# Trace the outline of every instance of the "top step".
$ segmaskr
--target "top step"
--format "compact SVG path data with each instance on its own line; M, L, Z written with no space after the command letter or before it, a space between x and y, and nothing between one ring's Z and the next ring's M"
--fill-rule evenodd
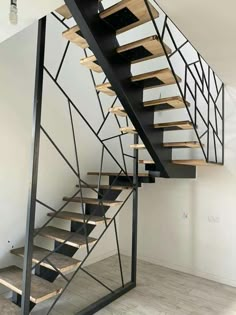
M117 34L127 31L133 28L143 24L151 20L151 18L145 3L144 0L123 0L100 13L100 18L109 24L111 28L115 30ZM153 16L155 18L159 17L159 14L155 8L149 3L150 8Z

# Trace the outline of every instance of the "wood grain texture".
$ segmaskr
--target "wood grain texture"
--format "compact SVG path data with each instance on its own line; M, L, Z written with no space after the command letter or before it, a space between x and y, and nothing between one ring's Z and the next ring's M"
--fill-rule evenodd
M69 232L69 231L50 226L49 226L45 228L39 233L39 235L62 243L65 242L65 244L78 248L87 246L86 245L86 240L85 236L79 234L74 232ZM88 237L88 242L91 246L92 245L96 243L96 239L91 237Z
M145 145L143 144L134 144L130 145L130 148L138 150L141 150L146 149Z
M134 127L123 127L118 129L120 130L120 131L124 133L134 134L138 134L137 133Z
M144 61L163 56L165 55L164 51L160 42L158 39L158 37L154 35L155 36L150 36L140 40L121 46L117 49L117 53L121 53L121 54L137 48L143 48L148 51L150 55L142 58L138 58L130 62L133 64ZM103 69L97 63L97 59L94 55L86 58L81 59L80 64L81 62L81 65L85 66L89 69L98 73L104 72L103 71ZM171 49L166 45L164 43L167 53L169 54L171 53Z
M217 164L209 163L202 159L192 159L190 160L173 160L172 162L173 164L184 165L201 166L205 166L214 165L219 166L219 164Z
M96 88L97 91L105 94L109 96L114 96L117 94L110 88L112 88L110 83L105 83L103 84L97 85Z
M139 164L145 164L143 165L150 164L154 164L156 163L152 160L139 160Z
M146 7L144 0L123 0L112 6L100 13L100 18L103 19L110 16L111 15L118 12L123 9L127 8L128 9L137 17L138 21L135 22L128 25L117 30L117 34L127 31L131 29L147 22L151 20L150 14L149 13ZM159 14L155 8L149 3L150 4L150 8L154 18L158 18Z
M142 47L148 51L151 55L143 58L132 61L133 65L135 63L144 61L163 56L165 55L165 53L163 49L161 44L156 35L152 36L150 36L134 42L121 46L117 49L117 53L124 53L136 48ZM164 43L167 53L169 54L172 52L170 48L165 44Z
M176 148L199 148L201 147L199 142L195 141L190 141L186 142L175 142L163 143L164 148L165 147Z
M122 190L120 191L125 190L130 190L133 188L129 186L118 186L112 185L114 186L106 185L100 185L99 188L103 190L103 189L106 190L119 190L117 191ZM81 185L81 188L88 189L94 189L98 190L98 185L96 184L89 184L89 186L83 185ZM79 188L79 185L77 185L75 186Z
M99 73L103 72L103 69L98 65L96 57L93 55L94 56L90 56L86 58L84 58L80 60L80 64L86 67L91 70L96 72Z
M3 315L21 315L20 308L9 300L5 298L1 297L0 298L0 314Z
M31 293L30 300L36 304L42 302L51 298L59 294L62 290L62 288L56 285L36 276L32 275L31 288ZM0 270L0 284L4 285L5 286L11 290L21 295L22 293L22 270L19 268L15 266L10 266L8 267Z
M62 34L63 37L69 41L77 45L83 49L88 48L89 46L87 42L84 37L77 33L80 31L79 25L78 27L77 25L65 31Z
M165 69L158 70L145 73L134 76L131 79L131 81L135 83L135 82L144 81L150 79L156 78L162 81L164 83L156 86L161 86L175 84L176 82L174 76L172 72L169 68L165 68ZM178 75L177 78L178 82L181 82L181 79ZM152 86L145 89L153 88L155 86Z
M66 6L68 5L63 5L57 9L56 12L62 16L66 19L68 19L72 17L72 15L68 7Z
M113 107L109 109L109 112L118 116L122 117L126 117L127 115L127 114L122 106L115 106L117 107Z
M158 106L160 106L164 104L167 104L172 107L170 108L165 109L167 110L174 109L185 108L185 104L182 98L183 97L177 96L173 96L175 97L170 97L158 99L153 100L144 102L144 107L146 107L155 106L155 110L158 111ZM187 106L190 106L190 104L191 103L187 102Z
M105 223L104 217L92 216L87 215L83 216L83 214L72 212L64 211L56 215L56 218L78 222L84 223L84 220L88 224L94 225L103 224ZM49 216L53 216L56 214L53 212L46 214ZM106 218L106 222L108 222L112 219Z
M154 128L158 129L162 128L166 129L175 127L181 129L185 130L192 129L193 129L193 126L191 122L189 121L177 121L175 122L170 122L154 124Z
M84 198L76 197L71 200L71 198L69 197L64 197L63 200L66 201L74 202L78 203L82 203L82 202L86 204L97 205L110 206L108 207L118 206L122 204L122 201L105 200L101 199L88 198Z
M55 270L54 266L60 271L63 273L70 271L71 271L79 266L81 262L73 258L57 253L54 253L49 256L49 260L53 265L53 266L46 261L41 262L40 265L45 267L51 270ZM33 260L32 258L33 263L38 263L43 259L50 253L52 253L50 251L40 247L34 246L33 251ZM20 257L24 257L24 247L21 247L23 248L14 249L10 252L13 254Z

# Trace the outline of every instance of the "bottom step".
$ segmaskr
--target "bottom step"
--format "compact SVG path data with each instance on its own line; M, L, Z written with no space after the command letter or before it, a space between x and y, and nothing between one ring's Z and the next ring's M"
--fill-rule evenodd
M32 275L31 288L31 294L30 299L33 303L37 304L44 301L49 299L61 293L62 289L54 284L36 276ZM22 279L23 271L19 268L16 266L11 266L0 270L0 284L1 284L13 291L21 295L22 295L22 286L23 282Z
M9 300L2 297L0 297L0 314L3 315L20 315L20 308L13 303Z

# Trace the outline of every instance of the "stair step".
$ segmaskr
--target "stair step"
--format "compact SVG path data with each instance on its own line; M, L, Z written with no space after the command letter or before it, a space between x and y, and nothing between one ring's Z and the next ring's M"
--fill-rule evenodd
M121 174L113 172L88 172L87 175L98 176L111 176L115 177L119 175L120 178L122 176L127 177L128 174L129 177L133 177L134 174L132 173L127 173L127 176L126 174L122 173ZM149 177L151 176L147 173L140 173L139 172L138 177Z
M82 203L82 202L86 204L96 205L100 205L112 207L113 206L117 206L123 203L122 202L122 201L104 200L100 199L88 198L84 198L76 197L71 200L71 198L69 197L64 197L63 200L65 201L69 201L73 202Z
M160 87L169 85L174 84L176 83L175 79L171 70L167 68L166 69L158 70L138 75L132 77L131 80L134 83L140 86L144 89L148 89L156 87ZM115 96L116 94L114 90L113 90L111 85L110 82L99 85L96 86L96 90L110 96ZM181 82L181 78L177 76L178 83L179 82Z
M40 236L44 237L63 243L76 248L86 247L86 237L78 233L72 232L54 227L50 226L46 226L39 234ZM88 244L91 245L95 244L97 240L95 238L89 237L88 238Z
M56 215L56 218L58 218L71 221L84 223L84 221L91 225L96 225L100 224L105 223L104 218L105 217L93 216L87 215L83 216L83 214L71 212L64 211ZM51 212L51 213L46 214L49 216L54 216L55 214ZM106 221L108 222L112 219L106 218Z
M195 141L191 141L187 142L175 142L163 143L164 148L165 147L174 148L199 148L201 147L199 142Z
M120 131L124 133L136 134L137 133L134 127L123 127L118 129L120 130Z
M20 308L9 300L5 298L1 297L0 298L0 305L1 315L20 315L21 313Z
M83 49L88 48L89 46L87 42L83 36L78 25L75 26L67 30L62 33L63 37L69 41L77 45Z
M112 28L116 30L117 34L127 31L131 29L147 22L151 20L148 10L145 4L144 0L122 0L116 4L106 9L99 14L100 18L109 24ZM159 14L155 8L150 4L150 8L154 18L158 18Z
M139 164L146 164L144 165L149 164L154 164L156 163L152 160L139 160Z
M164 129L169 131L170 130L186 130L193 129L193 124L189 121L175 121L177 122L172 122L162 123L154 124L154 128L159 129Z
M118 116L125 117L127 116L127 114L122 106L115 106L117 107L113 107L109 109L109 112Z
M153 106L155 110L155 111L168 110L185 108L185 104L181 96L174 96L174 97L170 97L153 100L144 102L144 107L148 107ZM190 106L190 103L186 102L187 106Z
M133 144L129 146L131 147L130 148L139 150L146 149L145 145L143 144Z
M116 94L112 88L111 84L109 82L107 83L101 84L96 86L96 90L99 92L103 93L109 96L115 96Z
M55 270L53 266L54 266L61 272L63 273L68 272L73 270L79 266L81 262L73 258L57 253L54 253L49 256L49 261L54 265L52 266L51 264L46 261L41 262L40 265L49 269L54 270ZM33 263L38 263L48 255L51 251L35 246L33 248L33 260L32 258ZM14 249L10 252L13 254L20 257L24 257L24 247L21 248L15 249Z
M174 76L172 72L169 68L164 68L166 69L158 70L154 71L134 76L131 79L132 82L137 84L143 88L146 89L162 86L170 85L176 83ZM177 76L178 83L179 82L181 82L181 78Z
M205 162L207 161L202 159L202 160L193 159L191 160L173 160L172 163L174 164L183 165L198 166L205 166L212 165L211 163Z
M45 301L61 293L62 289L56 285L32 274L31 289L31 294L30 299L33 303L37 304L41 302ZM8 288L13 291L21 295L22 295L22 288L23 280L22 282L23 273L21 269L16 266L10 266L0 270L0 283Z
M99 189L106 190L116 190L120 191L125 190L130 190L133 188L129 186L118 186L112 185L114 186L106 185L100 185L98 188L98 185L96 184L90 184L89 186L83 185L81 185L81 187L87 189L85 188L90 189L96 189L101 188ZM79 185L75 186L78 187L79 187Z
M72 15L68 7L66 6L68 5L63 5L57 9L56 12L60 15L64 17L65 19L69 19L73 16Z
M117 48L117 52L127 60L132 63L136 63L159 57L164 56L165 54L161 44L156 35L155 35L121 46ZM96 57L94 55L86 58L81 59L80 63L85 66L89 69L99 73L103 72L103 69L98 65ZM171 49L166 45L165 46L166 50L169 55L171 53Z

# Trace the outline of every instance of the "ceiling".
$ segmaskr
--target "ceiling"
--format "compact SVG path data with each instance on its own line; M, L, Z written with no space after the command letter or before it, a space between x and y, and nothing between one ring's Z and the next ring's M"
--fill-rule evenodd
M235 12L236 12L236 0L226 0L225 2L212 0L180 0L176 1L170 0L156 0L162 8L177 25L185 35L211 66L222 80L227 84L236 87L236 42L235 38L236 24Z
M54 10L58 7L63 4L63 0L49 0L51 1L45 0L18 0L18 14L19 20L18 25L10 25L9 20L10 0L2 0L0 6L0 42L2 42L36 21L50 12Z

